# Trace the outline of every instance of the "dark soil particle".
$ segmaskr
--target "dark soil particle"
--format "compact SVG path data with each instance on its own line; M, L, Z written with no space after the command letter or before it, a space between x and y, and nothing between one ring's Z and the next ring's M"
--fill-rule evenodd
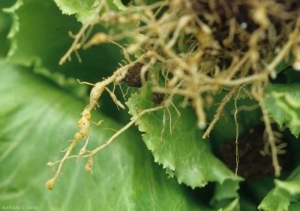
M263 135L264 127L259 127L261 128L252 129L248 132L240 136L238 142L239 142L238 147L239 158L238 171L238 175L242 176L247 180L257 179L264 176L274 174L274 169L272 164L272 160L271 156L267 155L263 156L260 152L264 147ZM227 166L234 172L236 168L236 147L235 140L232 140L224 145L221 150L221 155L222 159ZM291 157L288 151L286 154L278 155L279 162L282 168L283 167L290 164Z
M128 69L128 71L123 80L125 82L131 87L142 87L141 70L144 65L143 63L138 62L133 65L133 66ZM145 75L145 80L147 80L148 71L146 71L144 77Z
M266 36L259 44L262 49L269 48L271 42L281 40L286 42L283 38L285 34L289 31L289 24L299 12L300 5L300 1L296 0L285 1L279 0L262 1L258 0L218 0L220 1L212 0L191 0L192 7L194 11L198 16L199 19L210 27L213 32L213 36L217 39L219 44L227 50L239 49L247 52L248 42L252 33L261 27L253 15L259 10L257 9L265 7L262 15L267 18L271 25L268 30L274 30L274 36L271 41L267 39L270 37ZM235 23L233 28L234 30L233 40L229 46L222 46L225 40L229 37L230 27L231 20Z
M152 94L151 101L157 104L161 104L162 100L163 101L165 94L163 93L157 92L153 92Z

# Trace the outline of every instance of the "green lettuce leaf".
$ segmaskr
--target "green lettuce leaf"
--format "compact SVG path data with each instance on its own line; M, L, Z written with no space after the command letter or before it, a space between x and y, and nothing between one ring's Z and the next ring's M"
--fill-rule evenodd
M231 180L226 180L223 184L217 183L216 184L214 194L210 202L211 205L216 208L223 208L223 211L227 210L230 211L236 211L240 210L239 195L237 192L239 188L239 184L235 181Z
M15 5L5 11L12 15L13 23L9 36L11 40L11 45L8 57L9 61L26 66L34 66L35 71L47 77L52 77L51 73L61 74L67 78L78 78L83 81L96 82L105 77L118 67L118 63L121 59L122 50L118 47L112 44L104 44L99 46L95 46L87 50L77 50L83 63L80 63L74 53L71 56L72 61L68 61L61 66L58 63L60 59L68 50L72 44L73 40L69 35L68 32L75 34L80 30L81 24L72 16L63 15L53 1L25 0L27 1L18 0ZM105 29L99 25L94 27L94 31L105 31ZM58 85L64 86L60 79L55 81ZM69 81L65 80L66 84ZM58 76L53 76L57 78Z
M167 172L171 177L175 175L179 183L183 183L193 188L205 186L208 182L217 182L221 184L228 180L239 181L241 178L236 178L233 172L232 172L212 153L211 148L210 141L201 139L203 131L199 130L196 125L196 118L192 109L187 108L183 109L177 108L181 114L179 118L175 109L171 106L169 109L171 116L166 109L146 114L140 118L137 123L140 131L143 132L143 139L148 148L152 153L156 162L163 165ZM140 111L156 106L150 101L151 97L151 90L150 86L146 85L141 88L140 93L133 94L127 103L129 109L129 113L134 117L138 115ZM170 116L172 119L172 127L176 121L177 122L174 128L170 132ZM165 117L165 124L162 122Z
M59 7L63 14L67 14L69 15L76 14L77 20L81 22L82 23L90 22L96 20L97 20L96 6L101 2L97 0L72 1L74 0L54 0L58 7ZM126 7L122 4L121 0L107 0L106 2L111 10L116 10L114 11L120 10L124 10Z
M91 18L91 17L95 16L95 9L94 4L98 1L92 0L79 1L65 0L54 0L57 5L64 15L65 14L69 15L76 14L78 21L84 23L88 21L92 21Z
M258 208L263 211L282 211L299 210L300 208L300 202L299 204L300 198L300 166L298 166L291 174L288 178L287 180L283 181L276 179L275 180L275 188L271 191L268 194L263 200L260 204Z
M133 131L127 131L119 137L109 146L94 156L93 176L83 170L86 159L79 159L77 165L75 159L67 160L63 167L62 172L52 191L45 190L44 183L53 176L58 166L47 167L46 163L60 159L64 154L60 152L70 144L66 141L71 139L77 130L76 122L80 117L80 113L86 105L46 79L32 73L30 69L9 65L0 59L0 99L1 103L0 118L0 163L1 167L0 178L0 198L2 209L8 206L35 207L41 210L168 210L207 210L194 198L186 187L178 185L176 179L167 179L163 169L153 162L151 154L144 145L139 135ZM115 132L104 128L120 129L120 125L98 113L93 111L93 121L105 119L101 126L92 125L88 149L92 149L106 141ZM84 142L80 141L74 150L77 154Z
M0 49L0 56L6 56L7 52L8 54L9 46L9 40L7 40L7 38L12 22L11 17L2 10L4 8L10 7L14 2L12 1L0 1L0 44L1 42Z
M269 116L273 118L280 126L280 127L284 126L288 127L293 135L298 138L299 137L300 129L300 84L290 84L286 85L280 84L269 85L267 89L268 96L265 98L265 102L266 106Z

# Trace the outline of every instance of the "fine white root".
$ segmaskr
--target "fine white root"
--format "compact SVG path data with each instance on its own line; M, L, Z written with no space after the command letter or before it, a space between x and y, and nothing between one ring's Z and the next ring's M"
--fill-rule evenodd
M109 94L112 99L119 109L120 106L122 109L125 109L125 107L117 98L115 94L106 87L105 86L106 91L110 93Z
M232 97L236 91L237 91L240 86L234 86L236 87L232 88L230 92L226 94L222 101L217 109L216 114L215 112L214 118L210 124L209 123L209 127L208 127L203 135L203 138L207 138L209 135L214 126L219 119L225 106L232 98Z
M76 163L77 163L79 158L84 154L86 153L86 148L88 144L89 140L89 136L88 136L84 145L80 150L77 158Z
M273 165L275 172L275 176L279 176L281 171L281 168L278 161L276 144L275 143L275 139L273 131L272 131L270 119L268 115L267 116L267 111L263 100L260 101L261 110L262 108L263 117L266 129L265 128L267 135L268 133L268 143L270 144L272 159Z
M138 113L138 115L132 118L130 122L128 123L114 134L109 140L95 149L91 151L91 154L95 154L101 150L106 147L114 141L116 137L117 137L122 133L125 131L132 125L142 116L147 113L149 113L160 110L165 108L165 106L157 106L152 108L146 109Z
M274 140L276 144L277 154L285 154L287 152L285 148L287 147L287 143L286 142L282 142L281 139L283 135L279 132L275 131L272 131L274 135ZM263 150L259 152L264 156L269 155L271 155L270 146L270 144L268 140L268 134L266 130L264 130L263 139L265 144Z
M87 23L83 24L82 28L79 31L76 35L72 35L71 37L75 39L74 40L71 46L62 58L60 59L59 64L59 65L63 65L68 59L71 60L71 56L72 52L77 52L77 57L79 57L80 58L77 51L79 49L83 46L86 41L87 38L91 31L92 30L88 30L90 26L92 28L95 23L95 21L97 18L99 13L103 8L106 9L108 8L107 3L108 2L101 0L103 1L99 1L99 4L95 7L95 11L93 15L92 15ZM87 36L85 36L85 32L87 31Z
M165 110L164 110L162 122L163 126L161 133L160 142L164 141L163 140L163 136L165 129L166 119ZM169 110L168 111L169 113Z
M234 100L234 104L235 108L234 117L236 133L235 146L236 158L236 162L235 175L238 176L239 160L239 127L238 120L237 116L238 112L237 99L239 98L240 92L243 87L244 86L242 86L238 88L238 92L237 95Z

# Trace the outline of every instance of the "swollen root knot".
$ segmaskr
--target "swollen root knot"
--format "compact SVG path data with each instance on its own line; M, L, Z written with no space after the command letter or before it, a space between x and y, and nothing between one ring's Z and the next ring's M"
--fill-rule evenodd
M104 43L109 41L109 39L108 35L107 35L104 33L101 32L96 34L83 46L83 49L85 49L89 48L94 45L100 45L98 44Z
M92 173L93 164L94 164L92 156L90 156L87 161L87 162L84 167L84 170L88 172L91 172Z
M48 190L52 190L54 188L54 184L55 180L53 179L48 180L45 185L45 186Z

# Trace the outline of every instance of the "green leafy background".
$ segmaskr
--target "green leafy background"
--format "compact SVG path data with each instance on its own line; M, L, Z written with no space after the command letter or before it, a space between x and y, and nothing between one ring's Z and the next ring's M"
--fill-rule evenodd
M138 122L138 129L144 133L142 137L134 127L127 131L94 157L95 164L92 175L82 170L86 160L81 160L76 164L75 159L67 160L53 191L45 190L44 183L53 176L57 166L48 167L45 163L60 159L63 155L62 151L68 146L68 141L78 129L76 123L82 111L87 104L88 91L86 86L76 84L76 79L92 82L99 81L113 72L122 58L120 49L113 45L104 44L79 53L83 62L79 63L73 53L72 60L59 67L58 61L71 45L72 41L67 32L77 33L81 25L87 21L94 10L92 1L82 1L76 2L65 0L46 1L32 0L17 0L13 8L14 1L0 1L0 8L10 8L0 12L0 100L1 104L0 119L0 206L5 210L2 206L36 206L41 210L216 210L220 208L224 210L256 210L258 205L260 210L268 211L300 210L299 168L295 168L287 178L275 179L271 177L248 183L240 187L241 178L237 178L213 153L224 143L235 136L235 128L232 112L234 105L230 103L208 139L202 140L202 132L195 127L195 117L191 109L180 109L181 115L171 136L169 129L169 113L163 110L143 116ZM299 134L299 107L290 105L284 97L276 97L276 93L288 93L296 102L299 98L299 80L293 75L300 75L290 69L286 74L287 84L274 84L267 89L268 96L265 101L269 115L279 124L290 129L286 136L294 154L293 160L297 166L300 162L297 152L300 148L297 138ZM89 149L92 149L106 141L115 132L107 128L118 129L123 126L115 120L129 121L126 112L118 112L115 106L106 93L100 102L101 108L93 113L93 121L106 120L101 126L92 126ZM155 106L150 100L151 96L150 88L146 86L138 92L132 95L127 104L131 115L136 116L139 110ZM257 109L251 112L241 112L238 117L240 134L260 122L261 112ZM124 9L120 1L108 1L112 10ZM253 105L254 101L247 99L238 99L238 105ZM161 143L162 119L165 112L166 120L165 129ZM171 106L172 123L176 122L177 114ZM216 106L208 112L209 122L213 116ZM215 95L215 101L220 102L224 94ZM108 30L98 25L93 32ZM75 153L80 150L82 143L75 147Z
M138 134L133 131L128 132L116 139L114 143L100 153L95 155L93 176L83 170L85 161L81 160L76 164L75 159L67 161L53 191L45 190L44 183L54 175L56 168L46 166L46 162L58 160L63 154L59 152L69 146L67 142L77 130L76 123L80 113L85 104L39 76L34 75L30 69L9 65L1 59L0 68L0 89L1 93L0 100L2 104L0 126L1 124L1 151L0 162L2 170L0 176L0 189L1 193L0 200L2 206L38 206L40 210L143 210L201 210L201 206L197 202L190 194L188 188L178 185L175 179L168 179L162 168L153 163L153 159L150 153L143 144ZM100 127L93 126L91 132L91 147L95 147L106 141L114 132L103 128L112 128L117 129L121 126L103 115L95 113L94 118L96 120L105 118L105 123ZM76 149L77 153L80 148L79 143Z

